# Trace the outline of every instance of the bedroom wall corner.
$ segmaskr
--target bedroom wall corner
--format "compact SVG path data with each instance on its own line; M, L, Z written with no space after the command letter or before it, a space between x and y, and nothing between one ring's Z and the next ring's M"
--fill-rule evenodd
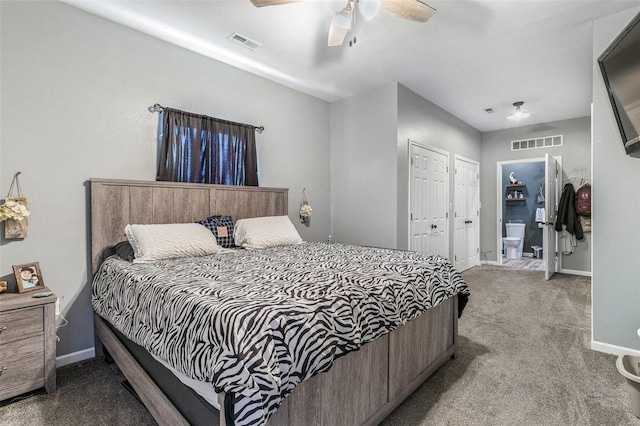
M236 121L265 126L265 132L257 137L261 186L289 187L289 215L304 240L325 241L330 231L329 103L186 50L59 2L0 2L0 40L1 44L0 83L2 88L0 134L0 193L6 194L13 174L22 170L21 181L31 211L29 237L23 240L0 240L0 276L12 277L12 265L36 261L40 263L45 284L62 297L60 309L70 324L58 330L57 356L62 357L91 350L94 345L90 282L88 196L86 182L90 177L147 180L155 180L158 115L147 112L148 107L156 103ZM313 208L312 226L306 227L297 219L303 187Z
M332 225L333 238L339 242L390 248L396 248L396 190L397 172L395 158L395 146L397 123L397 85L393 83L331 103L331 135L330 150Z
M454 202L454 177L453 168L456 154L479 162L481 162L482 138L481 132L399 83L397 101L398 107L398 119L396 156L398 173L397 184L397 205L398 209L397 222L397 247L401 249L409 249L409 188L408 184L409 176L408 156L409 140L417 142L425 146L441 149L449 153L449 190L450 194L449 201L452 206ZM453 227L453 215L450 213L449 234L449 258L453 258L453 240L454 236Z

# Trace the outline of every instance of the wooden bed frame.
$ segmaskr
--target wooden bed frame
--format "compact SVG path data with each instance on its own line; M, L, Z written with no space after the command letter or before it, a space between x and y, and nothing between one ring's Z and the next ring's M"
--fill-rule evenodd
M268 425L374 425L379 423L416 389L439 367L449 359L456 357L458 301L456 296L429 310L416 319L393 331L336 360L330 371L319 374L301 383L283 402L278 410L269 420ZM111 246L125 240L124 229L128 223L142 224L194 222L214 214L229 215L235 219L288 214L288 189L100 179L90 179L91 215L92 268L94 274ZM102 355L102 346L106 348L154 418L161 425L188 425L187 421L99 316L94 315L97 357ZM220 425L225 426L224 415L220 415ZM224 394L219 394L219 400L224 401Z

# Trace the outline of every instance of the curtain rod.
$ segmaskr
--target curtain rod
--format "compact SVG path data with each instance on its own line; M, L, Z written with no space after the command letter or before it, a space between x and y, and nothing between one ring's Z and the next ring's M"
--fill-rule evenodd
M149 107L148 110L153 113L158 112L164 112L162 111L166 108L157 103L152 106ZM264 130L264 126L260 126L258 127L254 126L256 132L257 131L260 135Z

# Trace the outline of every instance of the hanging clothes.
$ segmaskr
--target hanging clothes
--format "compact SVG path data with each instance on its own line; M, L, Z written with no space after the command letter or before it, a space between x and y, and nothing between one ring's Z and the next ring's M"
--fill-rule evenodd
M581 240L584 238L583 231L575 211L575 192L571 183L567 183L563 189L558 211L555 227L556 232L562 232L564 228L570 234L574 236L577 240Z
M573 253L577 245L577 241L575 236L571 234L565 229L564 229L559 236L559 246L562 253L566 255L569 255Z
M541 207L540 207L536 209L535 218L535 222L545 222L546 220L546 215L545 208Z

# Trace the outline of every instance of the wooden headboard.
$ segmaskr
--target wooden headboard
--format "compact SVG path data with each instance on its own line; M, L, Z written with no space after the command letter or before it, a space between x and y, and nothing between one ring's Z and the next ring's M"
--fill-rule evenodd
M232 216L234 220L253 217L283 215L288 215L288 189L255 187L198 184L151 181L135 181L91 178L90 182L91 214L92 272L96 272L108 249L118 243L125 240L124 229L127 224L154 224L195 222L215 214Z

